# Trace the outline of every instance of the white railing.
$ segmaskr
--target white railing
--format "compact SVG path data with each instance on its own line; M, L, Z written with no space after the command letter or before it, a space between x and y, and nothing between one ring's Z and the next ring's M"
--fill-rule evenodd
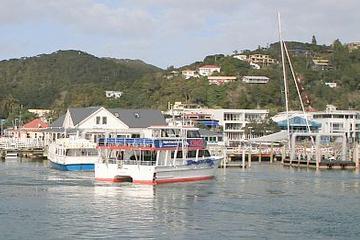
M3 137L1 138L0 139L0 149L15 149L34 148L43 148L44 146L44 141L39 139L29 139L9 138Z

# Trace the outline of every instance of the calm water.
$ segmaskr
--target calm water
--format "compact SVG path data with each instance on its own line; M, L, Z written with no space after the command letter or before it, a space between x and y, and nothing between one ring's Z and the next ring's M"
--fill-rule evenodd
M219 170L217 179L213 181L160 185L155 187L135 185L128 183L111 184L95 182L92 173L59 172L48 168L47 162L17 161L13 162L0 162L0 239L176 239L331 239L360 239L360 175L351 171L325 171L319 172L284 168L280 166L256 165L250 170L233 169Z

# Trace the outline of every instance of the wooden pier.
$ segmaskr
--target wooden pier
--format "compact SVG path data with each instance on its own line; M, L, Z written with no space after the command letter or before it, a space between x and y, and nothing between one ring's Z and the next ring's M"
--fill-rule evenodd
M16 153L18 157L22 158L37 159L43 159L44 157L44 144L42 141L35 139L25 139L5 138L0 138L0 158L4 159L11 153Z

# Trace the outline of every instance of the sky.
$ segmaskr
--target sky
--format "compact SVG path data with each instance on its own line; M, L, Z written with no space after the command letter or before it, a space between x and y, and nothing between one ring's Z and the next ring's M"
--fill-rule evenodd
M231 54L234 50L255 49L259 46L265 46L278 40L277 12L281 13L284 39L310 42L314 34L319 44L331 44L336 38L343 42L360 41L360 32L357 27L360 22L360 0L198 0L0 0L0 59L25 57L62 50L72 49L81 50L100 57L139 59L163 68L173 65L179 67L197 61L202 60L205 56L218 53Z

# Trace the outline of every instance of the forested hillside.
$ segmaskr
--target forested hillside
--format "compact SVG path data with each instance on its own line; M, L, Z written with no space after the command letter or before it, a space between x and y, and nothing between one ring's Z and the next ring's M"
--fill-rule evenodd
M265 66L258 70L252 69L247 62L236 59L229 55L219 54L205 57L203 61L197 62L177 69L172 67L167 70L163 70L138 60L123 60L107 58L99 58L80 51L63 51L26 58L0 61L0 112L4 118L18 113L20 108L51 108L60 113L70 106L82 106L101 105L111 107L149 107L161 109L165 109L168 102L180 101L202 104L211 107L238 108L266 108L274 112L283 110L283 88L281 66L277 64ZM326 104L332 104L343 109L360 109L360 50L349 51L347 47L337 40L330 46L322 46L310 43L288 42L288 47L291 53L295 69L302 81L304 92L310 96L312 108L323 110ZM263 75L270 78L270 83L263 85L250 85L239 81L221 86L209 85L206 77L185 79L181 74L181 69L195 69L204 64L215 64L221 66L221 75L234 75L240 79L245 75ZM260 48L253 51L247 50L242 52L246 54L260 53L267 54L280 61L279 44L275 43L266 48ZM328 59L331 66L328 70L318 70L313 68L312 63L315 58ZM299 106L293 82L290 86L290 107L295 110ZM123 91L120 99L106 99L104 90ZM327 87L324 82L334 82L338 85L335 89Z

